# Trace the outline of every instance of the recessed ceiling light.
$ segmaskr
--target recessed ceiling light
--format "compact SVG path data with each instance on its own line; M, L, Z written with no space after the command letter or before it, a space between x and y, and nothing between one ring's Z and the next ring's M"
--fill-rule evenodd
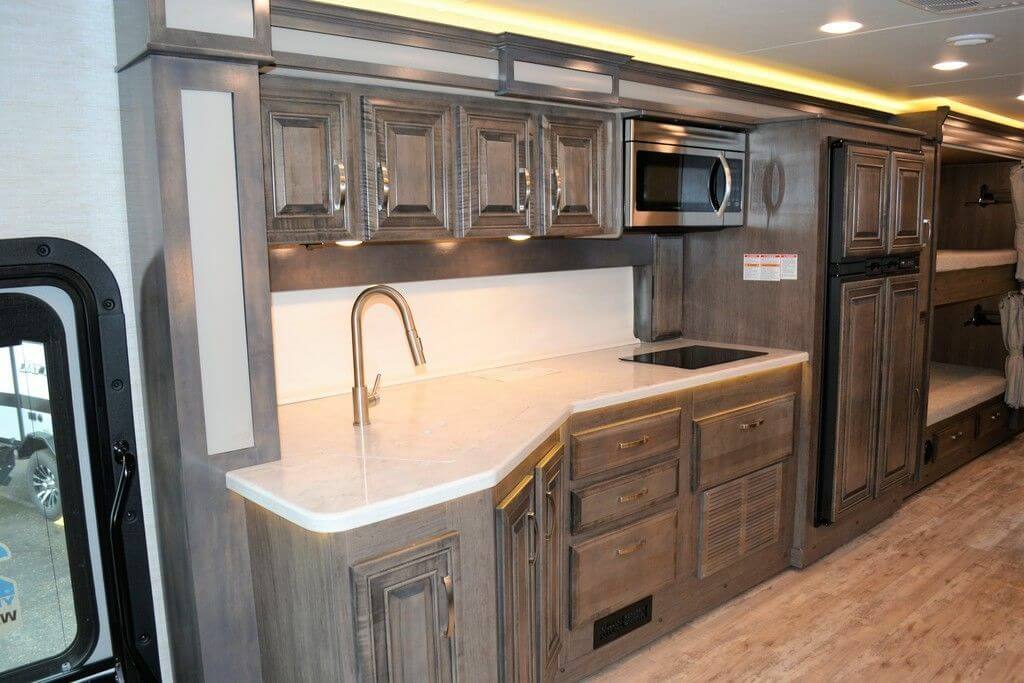
M1017 96L1017 99L1023 101L1024 101L1024 94L1020 94L1022 95Z
M859 22L847 20L828 22L818 28L823 32L834 34L844 34L853 32L860 29L864 26Z
M953 71L961 69L967 66L967 61L952 60L950 61L943 61L932 65L932 68L941 71Z
M989 43L995 40L994 34L980 33L974 33L972 34L965 34L953 36L946 39L946 43L958 47L964 47L982 45Z

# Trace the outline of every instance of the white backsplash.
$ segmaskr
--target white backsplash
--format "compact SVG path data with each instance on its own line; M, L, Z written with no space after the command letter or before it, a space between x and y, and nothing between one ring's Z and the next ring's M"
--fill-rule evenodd
M403 283L395 285L409 300L426 354L427 366L413 367L398 311L383 297L375 298L364 311L364 342L367 384L371 384L377 372L383 372L385 385L636 342L633 332L633 283L632 268L617 268ZM350 316L352 304L362 287L277 293L273 295L272 310L278 401L284 403L349 392L353 383Z

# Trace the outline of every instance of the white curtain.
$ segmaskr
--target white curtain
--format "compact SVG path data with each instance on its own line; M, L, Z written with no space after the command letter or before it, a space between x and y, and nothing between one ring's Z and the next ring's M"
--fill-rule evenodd
M1003 340L1008 355L1004 365L1007 382L1005 397L1006 404L1015 409L1024 406L1024 296L1019 292L1011 292L1004 296L999 304Z
M1011 194L1016 223L1015 240L1015 247L1018 253L1018 258L1016 270L1016 279L1024 282L1024 163L1011 170L1010 179Z

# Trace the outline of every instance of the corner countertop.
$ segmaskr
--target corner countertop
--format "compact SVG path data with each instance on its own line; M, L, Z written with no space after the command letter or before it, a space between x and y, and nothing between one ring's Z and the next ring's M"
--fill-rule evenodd
M494 487L573 413L648 397L807 361L807 353L727 344L716 345L765 351L766 355L695 370L620 361L621 355L704 342L678 339L663 343L627 345L384 388L382 402L371 409L372 424L359 429L352 425L351 398L348 394L279 406L282 460L230 471L226 476L227 488L303 528L316 532L342 532Z

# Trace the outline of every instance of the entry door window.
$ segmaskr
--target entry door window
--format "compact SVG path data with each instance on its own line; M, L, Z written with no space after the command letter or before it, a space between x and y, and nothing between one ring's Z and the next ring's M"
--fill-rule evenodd
M95 638L95 609L83 512L64 338L59 318L40 300L20 294L0 294L0 680L7 675L28 674L41 664L56 665L56 669L75 667L91 648Z

